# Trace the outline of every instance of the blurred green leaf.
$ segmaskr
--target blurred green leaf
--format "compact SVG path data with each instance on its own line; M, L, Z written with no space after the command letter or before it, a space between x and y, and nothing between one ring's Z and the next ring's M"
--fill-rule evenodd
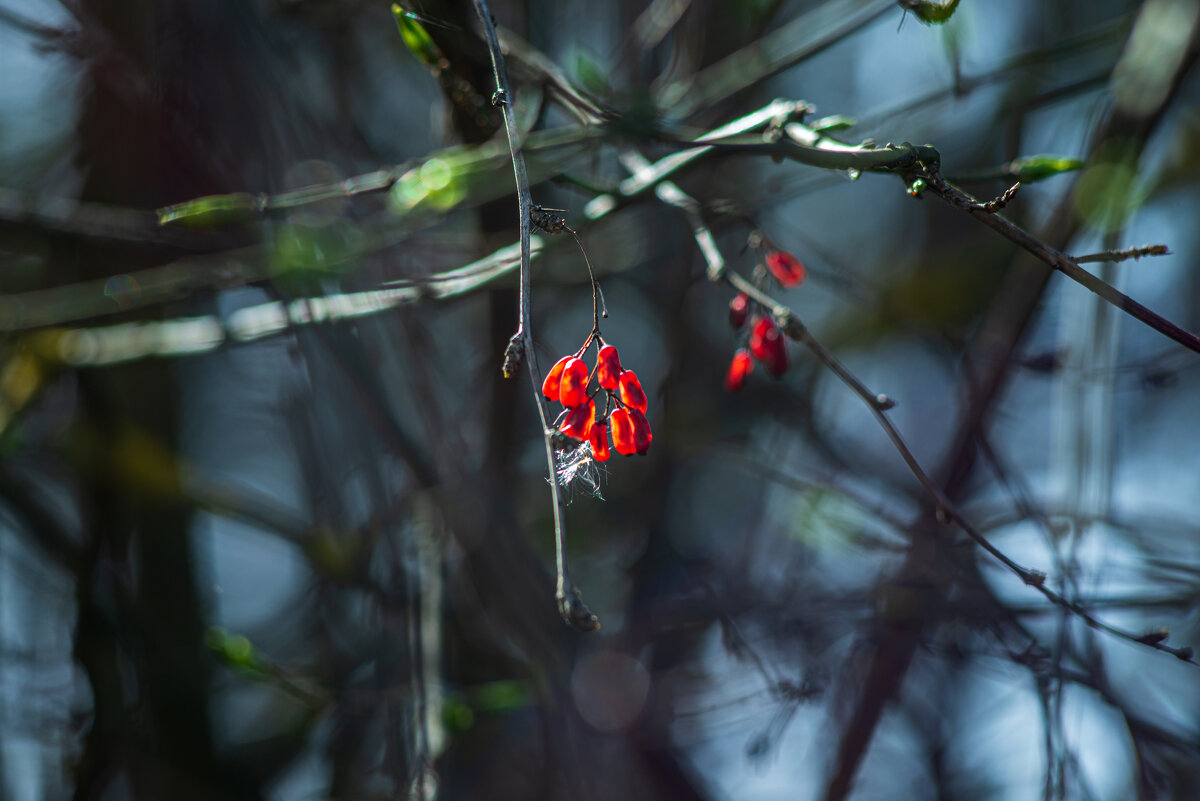
M259 198L249 193L236 193L232 194L207 196L157 209L158 225L180 225L193 228L205 228L252 221L258 217L262 209L262 204Z
M524 684L516 681L495 681L480 686L474 690L475 708L482 712L495 713L503 713L528 706L531 702L529 694Z
M439 69L443 58L443 54L432 38L418 20L408 11L398 4L392 4L391 9L401 37L405 45L418 61L433 69Z
M919 20L926 24L944 24L953 16L961 0L951 0L945 3L928 0L911 0L903 4L906 9L912 11Z
M611 94L611 87L605 71L593 56L580 50L575 56L574 71L579 85L592 94L601 95Z
M856 124L856 120L852 118L839 114L825 117L813 122L810 127L817 132L826 133L832 133L848 129L852 127Z
M1085 162L1079 159L1069 157L1047 154L1040 154L1018 158L1010 163L1009 171L1022 183L1029 183L1062 173L1081 169L1085 166Z

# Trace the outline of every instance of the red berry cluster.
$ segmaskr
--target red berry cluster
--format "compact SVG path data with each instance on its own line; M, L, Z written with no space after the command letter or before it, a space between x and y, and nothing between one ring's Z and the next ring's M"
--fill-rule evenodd
M725 378L726 391L735 392L741 389L754 367L754 360L763 363L770 374L777 378L785 373L789 365L786 340L769 313L759 304L740 292L729 304L729 321L735 331L743 332L750 322L748 339L742 333L743 343L735 353ZM796 257L786 251L770 250L761 259L759 268L756 272L756 284L763 285L766 271L784 288L790 288L802 283L806 276L805 268Z
M579 351L556 362L544 380L542 391L547 400L561 402L565 408L557 421L558 429L565 436L589 443L595 461L605 461L610 457L609 442L610 431L613 446L620 455L644 454L652 442L651 426L644 415L649 404L635 372L622 369L617 349L607 344L598 335L592 335ZM582 358L594 337L598 347L597 362L590 372ZM602 421L596 421L596 396L601 389L606 393ZM594 377L599 388L588 393Z

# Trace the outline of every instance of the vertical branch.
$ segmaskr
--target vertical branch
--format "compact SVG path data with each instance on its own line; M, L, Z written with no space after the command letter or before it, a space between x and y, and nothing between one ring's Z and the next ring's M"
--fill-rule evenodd
M550 481L556 552L556 597L560 613L567 623L580 631L592 631L599 627L598 620L582 601L578 591L570 581L566 557L561 496L556 476L556 467L552 438L554 431L549 427L540 392L542 380L533 347L531 328L531 282L530 247L532 206L527 171L518 141L518 132L511 104L511 95L504 61L492 17L486 0L473 0L488 45L496 86L491 102L501 109L513 165L520 216L519 222L521 258L519 288L519 311L518 326L506 349L504 367L506 377L514 376L523 357L527 360L533 395L542 431Z

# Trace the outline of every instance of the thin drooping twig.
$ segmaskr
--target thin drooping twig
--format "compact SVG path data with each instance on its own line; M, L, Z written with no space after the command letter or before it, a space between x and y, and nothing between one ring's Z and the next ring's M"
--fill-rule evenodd
M527 173L518 138L519 134L511 105L513 96L510 90L503 58L491 13L485 0L474 0L474 7L483 29L491 60L496 87L492 102L501 108L513 166L518 199L521 254L518 327L506 350L504 366L506 376L514 374L522 357L526 360L531 381L533 397L542 430L551 490L556 556L556 598L560 614L568 624L581 631L592 631L599 627L598 620L583 602L578 591L569 578L565 549L565 540L560 489L555 477L556 467L552 438L554 431L548 425L540 391L542 380L533 347L530 306L531 287L530 266L530 245L532 204Z
M1080 605L1046 586L1046 576L1044 572L1022 566L990 542L953 504L924 470L888 416L887 411L894 403L885 395L874 393L817 340L792 311L761 291L751 282L732 272L727 272L723 279L734 288L759 303L770 312L786 335L806 347L857 396L867 405L901 457L934 503L940 520L954 523L980 547L1026 584L1035 588L1050 602L1072 613L1090 627L1120 638L1168 653L1184 661L1196 664L1191 647L1175 648L1153 638L1131 632L1101 621Z
M1196 664L1191 647L1174 648L1161 641L1118 628L1100 620L1080 605L1046 586L1046 573L1022 566L998 548L965 517L925 471L887 414L896 402L885 394L873 392L816 339L793 312L740 275L724 268L718 252L719 267L709 262L709 279L714 282L724 282L761 305L774 319L787 336L810 350L818 360L866 404L902 459L934 504L939 521L955 524L981 548L1026 584L1035 588L1051 603L1072 613L1090 627L1120 638L1168 653L1181 660ZM658 194L663 201L686 212L697 227L697 241L701 241L701 234L711 236L699 213L698 203L672 184L672 191ZM986 219L997 219L981 209L976 209Z
M1098 262L1118 262L1132 259L1137 260L1143 257L1169 255L1170 252L1166 244L1157 244L1116 250L1111 250L1071 257L1076 264Z

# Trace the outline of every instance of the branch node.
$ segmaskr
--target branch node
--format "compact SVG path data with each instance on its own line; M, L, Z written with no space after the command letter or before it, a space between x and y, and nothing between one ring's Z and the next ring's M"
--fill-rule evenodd
M524 356L524 330L518 330L510 339L506 347L502 367L503 374L506 379L510 379L516 374L520 367Z
M878 393L873 400L873 404L877 410L882 411L890 410L896 406L896 401L889 396L883 393Z
M1046 573L1038 570L1025 569L1020 574L1023 581L1027 586L1040 587L1044 586L1047 577Z
M594 632L601 627L597 616L593 614L583 601L578 590L572 586L568 592L560 588L556 595L559 612L564 621L577 630L584 633Z

